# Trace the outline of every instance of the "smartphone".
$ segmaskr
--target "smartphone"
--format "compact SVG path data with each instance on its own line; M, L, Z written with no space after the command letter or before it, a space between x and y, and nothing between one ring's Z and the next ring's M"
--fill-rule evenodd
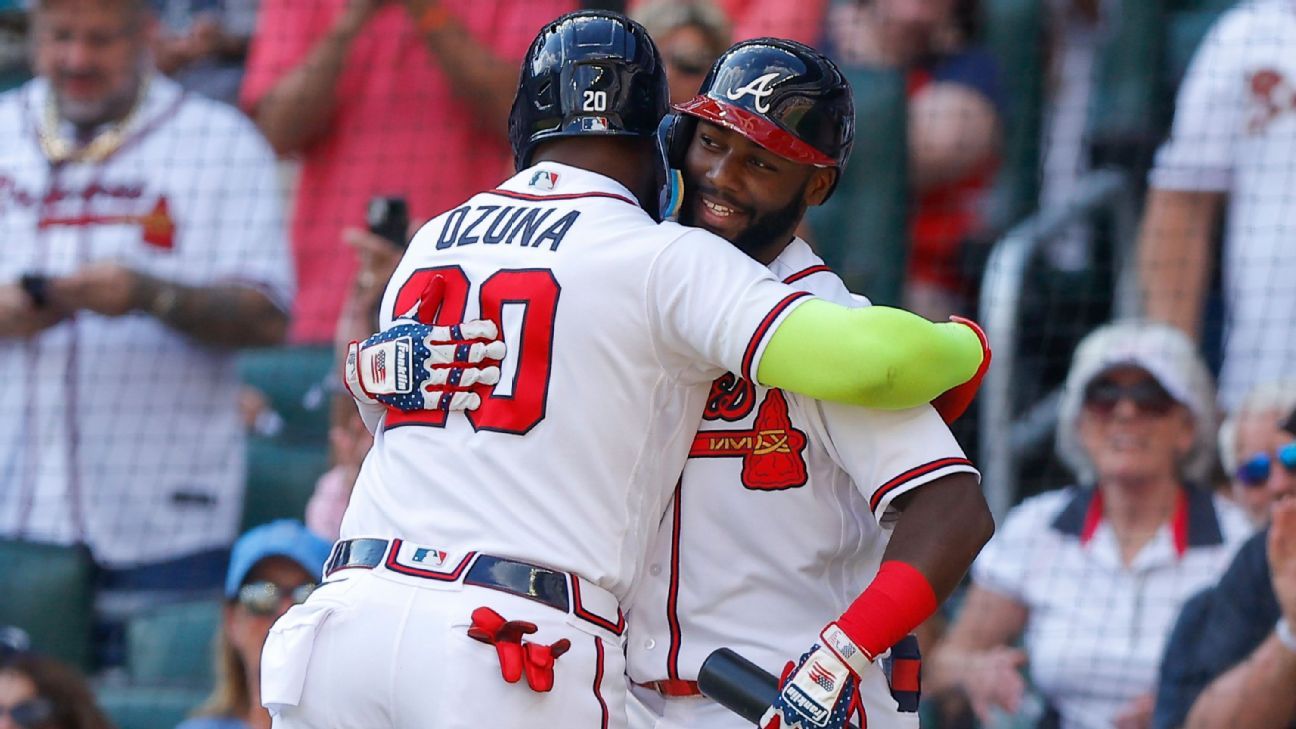
M366 224L370 232L386 239L401 249L406 249L409 241L409 213L406 198L399 196L374 196L369 202L366 213Z

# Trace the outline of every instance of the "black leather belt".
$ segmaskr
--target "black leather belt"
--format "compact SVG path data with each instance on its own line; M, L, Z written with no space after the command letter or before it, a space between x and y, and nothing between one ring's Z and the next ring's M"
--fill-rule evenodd
M466 584L497 590L533 600L565 612L572 608L566 573L518 561L479 553L461 580ZM389 542L383 539L362 538L342 541L336 545L323 571L326 578L339 570L360 568L371 569L383 564Z

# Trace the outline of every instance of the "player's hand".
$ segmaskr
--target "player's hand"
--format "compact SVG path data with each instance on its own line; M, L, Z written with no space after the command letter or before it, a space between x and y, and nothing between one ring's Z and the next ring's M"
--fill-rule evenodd
M992 355L988 340L984 332L974 321L957 316L951 316L951 321L967 326L972 329L980 341L983 353L981 365L971 379L945 392L932 401L932 405L940 415L946 424L950 424L957 420L967 409L976 395L983 379L990 365Z
M69 312L88 310L107 316L116 317L147 306L149 302L142 300L144 278L139 272L117 263L104 261L90 264L69 276L49 279L48 291L50 302L54 308Z
M425 410L475 410L480 404L480 396L473 388L498 384L500 373L498 362L506 353L505 345L499 338L497 325L488 320L474 320L448 326L430 325L444 293L444 280L435 276L429 283L412 318L398 318L390 329L373 335L362 342L351 341L345 364L344 380L348 390L356 400L364 404L382 403L390 408L406 412Z
M761 729L841 729L847 726L852 716L859 716L859 727L868 726L858 694L860 675L870 662L864 653L833 622L822 631L819 642L801 657L795 668L789 663L784 675L778 697L761 718Z

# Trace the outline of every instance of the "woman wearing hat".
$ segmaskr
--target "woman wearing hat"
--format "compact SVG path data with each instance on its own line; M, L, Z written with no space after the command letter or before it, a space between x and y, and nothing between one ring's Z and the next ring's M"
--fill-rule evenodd
M298 521L284 519L253 528L240 537L233 547L225 585L226 603L220 632L217 637L217 683L210 697L197 711L195 717L181 724L177 729L269 729L272 719L260 702L260 657L270 626L294 604L303 602L315 587L331 547L329 543L310 532Z
M1164 643L1183 601L1215 580L1251 530L1244 513L1206 488L1212 461L1215 417L1210 376L1190 341L1176 330L1160 324L1130 321L1110 324L1091 333L1077 346L1058 413L1057 453L1078 477L1078 485L1029 498L1013 510L977 560L965 606L934 656L925 689L962 690L983 722L998 712L1018 713L1028 679L1044 700L1043 712L1054 714L1060 727L1148 727L1158 665Z

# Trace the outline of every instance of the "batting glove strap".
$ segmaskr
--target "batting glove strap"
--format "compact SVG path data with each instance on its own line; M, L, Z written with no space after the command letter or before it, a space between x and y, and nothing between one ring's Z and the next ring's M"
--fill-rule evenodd
M839 660L850 668L857 676L862 675L875 658L870 655L863 649L854 643L842 628L835 622L831 622L821 631L819 643L837 656Z

